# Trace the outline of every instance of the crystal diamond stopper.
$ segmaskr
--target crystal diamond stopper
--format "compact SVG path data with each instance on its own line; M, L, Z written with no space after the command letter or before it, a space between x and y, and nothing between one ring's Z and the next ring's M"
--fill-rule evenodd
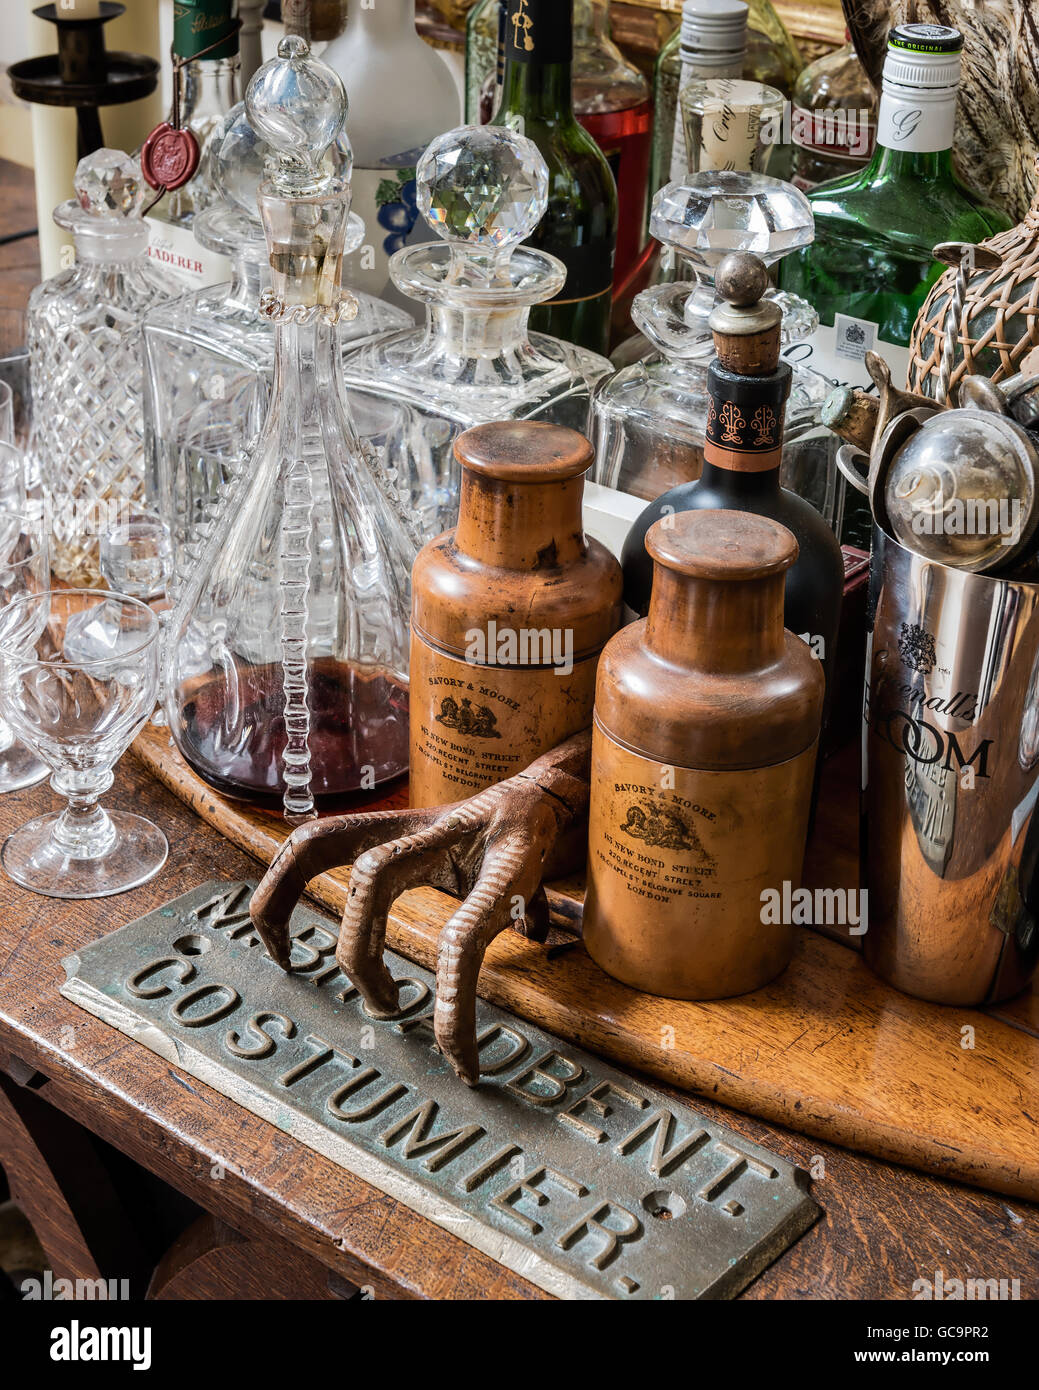
M101 148L79 160L74 177L74 188L79 205L85 212L97 217L134 217L142 199L143 185L139 165L122 151Z
M702 270L711 271L730 251L752 252L768 265L814 240L814 220L808 199L795 186L761 174L729 171L702 171L662 188L654 199L650 227L653 236Z
M450 244L488 253L500 262L537 227L547 207L548 169L542 154L530 140L508 129L485 126L463 126L433 140L419 163L416 173L418 207L431 227Z

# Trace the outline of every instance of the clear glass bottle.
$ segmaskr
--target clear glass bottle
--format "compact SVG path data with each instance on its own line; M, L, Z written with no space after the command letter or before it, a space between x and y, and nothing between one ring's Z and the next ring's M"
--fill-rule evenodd
M617 185L618 215L614 276L614 298L621 292L638 268L646 238L646 214L653 116L650 86L643 74L626 60L611 38L609 0L574 0L574 55L572 75L573 108L581 125L593 136L609 163Z
M654 78L654 144L651 170L650 197L666 183L684 178L688 170L684 160L684 135L679 108L679 89L694 76L705 79L741 76L790 94L803 64L796 45L768 0L698 0L685 0L681 24L663 47L657 61Z
M346 267L349 287L383 298L396 298L389 274L389 260L395 251L427 236L415 202L414 170L420 154L434 138L457 125L461 110L456 82L442 56L422 40L416 31L415 0L379 0L374 4L351 3L345 32L328 46L322 58L344 78L350 98L349 132L354 149L353 206L366 225L368 240L364 252Z
M346 95L337 73L311 56L305 40L289 36L280 42L277 57L257 70L246 96L249 123L277 154L277 165L258 192L273 279L262 306L276 326L273 392L259 439L175 611L167 651L165 698L170 731L187 762L217 790L301 817L377 793L406 770L408 738L407 634L409 548L392 510L376 484L352 423L343 385L335 328L357 308L340 281L350 189L320 164L346 119Z
M592 384L611 369L608 360L570 343L527 330L531 306L553 298L564 284L566 268L554 257L519 244L536 228L547 203L548 174L544 159L529 140L496 126L462 127L434 141L417 166L418 198L424 217L445 242L404 248L391 261L391 273L401 291L427 306L425 327L375 340L347 354L343 369L353 403L391 406L398 414L382 441L386 484L396 486L423 542L451 527L457 518L459 471L452 452L455 437L472 425L507 419L536 419L584 429Z
M905 382L913 323L930 287L944 267L933 260L933 246L946 241L978 242L1011 226L1005 214L971 194L953 173L952 152L962 41L959 31L945 26L909 24L892 28L885 64L875 153L867 166L853 175L818 186L808 194L816 225L815 243L782 263L781 285L809 300L819 312L820 326L811 342L811 364L837 384L871 388L863 357L872 348L888 360L895 382Z
M875 145L877 97L851 42L847 41L841 48L825 54L807 66L798 77L794 90L791 129L794 151L793 184L808 192L819 183L852 175L868 163Z
M681 88L679 99L684 129L688 174L694 174L702 170L722 170L766 173L781 133L784 99L776 89L741 79L715 79L707 81L694 78Z
M240 473L266 415L274 371L276 325L261 310L261 296L272 284L265 233L257 211L257 195L270 149L250 127L243 102L226 116L211 145L214 183L219 195L193 222L193 233L202 246L228 258L233 269L230 281L185 295L150 312L143 325L145 368L144 405L148 503L170 527L174 560L174 596L197 561L230 482ZM339 346L344 351L375 335L413 325L412 315L360 292L357 316L339 326ZM352 159L345 133L330 149L325 161L328 170L348 185ZM351 211L344 244L344 257L356 252L365 235L362 220ZM359 434L366 437L365 421L358 420Z
M34 288L28 307L28 340L33 408L33 435L30 451L38 465L53 520L52 567L59 578L70 584L91 585L99 582L98 535L115 518L107 513L142 498L145 478L140 327L144 315L157 304L182 292L178 284L147 260L148 230L139 213L146 190L138 165L123 152L101 149L81 160L75 174L76 197L55 209L54 221L73 232L76 264Z
M652 354L600 381L593 392L591 433L596 452L595 481L651 501L673 486L699 478L703 468L709 396L707 370L715 350L708 320L717 302L713 281L714 269L730 251L751 251L769 265L812 239L812 219L805 197L788 184L767 177L721 171L690 176L685 184L669 185L655 197L651 233L689 267L696 278L650 287L635 298L632 318L651 344ZM783 485L807 500L835 527L839 525L843 492L832 438L820 423L820 409L830 387L823 378L795 366L787 408L781 470ZM818 321L809 306L791 296L769 291L765 297L780 304L782 347L796 363L796 345L810 335Z
M198 143L200 157L196 173L185 185L165 195L150 211L149 216L177 227L189 225L197 212L201 211L215 194L209 160L211 138L240 97L239 81L240 69L238 25L233 15L234 0L178 0L174 7L173 55L173 81L176 93L171 115L178 114L180 126L190 130Z

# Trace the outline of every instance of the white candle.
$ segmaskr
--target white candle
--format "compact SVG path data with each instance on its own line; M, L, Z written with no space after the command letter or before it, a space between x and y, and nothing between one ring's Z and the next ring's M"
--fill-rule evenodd
M58 0L57 9L59 18L73 18L82 19L97 18L100 12L99 5L99 0Z

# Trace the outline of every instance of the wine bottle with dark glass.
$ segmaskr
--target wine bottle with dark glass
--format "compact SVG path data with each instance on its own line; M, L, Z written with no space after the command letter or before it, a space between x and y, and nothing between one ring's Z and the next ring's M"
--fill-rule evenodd
M791 367L779 358L781 309L774 300L762 298L769 284L765 263L748 253L732 253L719 264L714 283L721 299L709 319L717 354L708 368L708 408L703 470L698 480L676 486L649 505L635 522L625 542L623 557L625 603L641 616L648 612L653 566L645 546L646 533L656 520L687 510L723 508L765 516L783 524L795 535L799 548L797 559L787 572L785 590L785 626L808 643L829 678L841 607L844 569L840 547L831 527L811 504L779 484L785 410L791 382Z
M538 147L549 168L549 207L528 244L559 258L568 270L565 284L557 297L531 311L531 328L605 354L609 344L613 266L617 234L618 206L616 184L608 162L593 137L577 122L572 101L573 0L509 0L505 38L505 68L501 102L492 123L522 133Z

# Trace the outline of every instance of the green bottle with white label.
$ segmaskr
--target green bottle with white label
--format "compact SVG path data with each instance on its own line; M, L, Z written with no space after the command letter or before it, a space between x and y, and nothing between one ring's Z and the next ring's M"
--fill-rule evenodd
M868 166L852 174L817 186L808 193L815 220L815 242L781 261L780 286L806 298L819 312L820 327L810 340L787 351L837 384L871 387L864 363L865 352L873 348L888 360L896 384L904 385L912 325L931 285L944 268L931 256L934 245L949 241L978 242L1011 226L1006 214L972 194L953 172L952 149L963 39L957 29L935 24L904 24L891 29L884 67L875 152Z

